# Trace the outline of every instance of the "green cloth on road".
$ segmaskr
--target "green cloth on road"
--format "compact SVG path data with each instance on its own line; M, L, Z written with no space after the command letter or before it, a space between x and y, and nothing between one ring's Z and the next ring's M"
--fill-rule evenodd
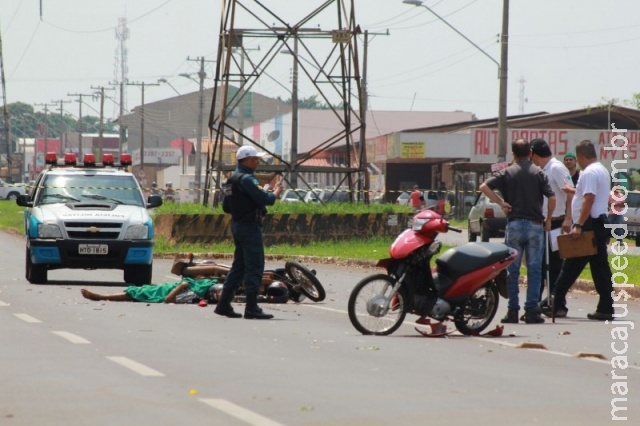
M155 285L151 284L140 286L130 286L125 289L125 293L138 302L157 303L163 303L168 295L183 281L188 282L188 288L195 293L201 298L205 298L207 292L210 287L218 282L216 279L196 279L185 277L179 282L167 283Z

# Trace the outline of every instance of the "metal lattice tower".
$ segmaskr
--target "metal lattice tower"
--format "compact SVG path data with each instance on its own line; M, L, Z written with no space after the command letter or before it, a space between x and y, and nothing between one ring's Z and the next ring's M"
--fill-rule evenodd
M118 42L115 52L114 69L114 74L115 84L122 84L123 87L121 95L121 100L120 111L126 111L126 85L128 82L128 51L126 47L126 42L129 37L129 30L127 26L127 17L122 17L118 19L118 26L115 30L116 38ZM114 115L123 115L119 112L114 112Z
M365 136L365 111L357 34L362 33L356 23L354 0L318 0L315 8L310 4L310 13L295 21L289 16L281 16L259 0L224 0L221 15L214 91L208 126L214 142L207 169L204 204L208 203L211 185L215 184L215 194L219 194L222 172L233 170L236 164L223 163L225 142L251 144L274 156L273 164L260 165L260 171L282 173L291 187L312 187L304 179L301 172L341 174L340 185L348 186L351 195L357 185L368 200L368 183ZM280 152L245 133L240 120L234 121L231 116L238 109L244 114L244 99L262 76L273 79L269 74L269 66L281 59L280 53L290 54L288 61L293 61L291 100L291 137L290 150ZM313 87L319 97L332 111L338 131L305 153L297 154L298 113L298 84ZM324 167L303 164L336 145L345 147L344 166ZM249 46L258 39L262 44L257 60L245 54ZM330 28L322 29L311 23L321 16L324 22L330 22Z

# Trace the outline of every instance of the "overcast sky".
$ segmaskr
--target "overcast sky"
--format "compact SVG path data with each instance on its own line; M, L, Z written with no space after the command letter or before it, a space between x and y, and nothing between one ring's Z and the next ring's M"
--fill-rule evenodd
M220 22L221 0L44 0L41 20L38 0L0 0L0 14L7 102L38 104L74 100L68 93L92 93L92 87L107 86L116 80L116 30L119 18L127 17L129 33L126 43L128 55L128 81L154 83L165 77L173 87L166 85L147 87L144 101L149 102L198 90L196 82L177 75L198 72L198 63L186 59L203 56L208 60L215 60ZM640 2L636 0L518 0L510 2L508 115L541 111L557 112L600 104L605 99L630 99L634 92L639 92ZM368 70L370 110L471 111L481 118L496 117L498 110L498 67L494 62L424 8L405 4L400 0L355 0L356 20L362 29L370 32ZM426 0L426 4L496 60L500 59L498 36L501 30L503 0ZM281 54L282 59L254 89L267 96L289 98L291 58ZM284 20L293 23L312 12L323 0L261 0ZM139 87L128 86L126 106L129 110L141 103ZM336 25L326 13L306 25L329 30ZM247 41L248 48L265 50L274 40L261 39ZM114 101L108 101L105 108L107 117L118 117L118 107ZM207 63L205 87L213 87L213 63ZM77 116L78 103L64 103L65 111ZM302 85L300 96L310 95Z

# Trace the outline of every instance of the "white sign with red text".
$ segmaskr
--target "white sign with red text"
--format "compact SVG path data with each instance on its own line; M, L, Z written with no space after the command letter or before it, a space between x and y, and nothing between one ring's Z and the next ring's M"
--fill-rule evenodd
M587 139L595 144L599 161L603 162L617 160L627 161L632 168L640 168L640 159L638 155L640 140L640 131L616 132L600 130L552 129L508 129L507 134L508 145L507 150L507 161L512 160L511 149L511 142L521 138L530 141L536 138L541 138L546 141L555 157L561 160L567 152L575 152L575 146L581 141ZM470 162L491 163L496 162L498 151L498 129L472 129L471 134L471 149ZM620 149L606 149L611 147L611 139L617 135L623 136L628 142L625 149L621 149L623 141L619 140L617 144Z

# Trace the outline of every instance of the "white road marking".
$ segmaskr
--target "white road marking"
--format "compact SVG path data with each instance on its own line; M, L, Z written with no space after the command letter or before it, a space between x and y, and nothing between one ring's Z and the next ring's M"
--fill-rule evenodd
M21 313L19 314L13 314L17 317L28 323L40 323L43 322L27 314Z
M0 307L3 307L10 306L10 304L2 301L0 299Z
M208 399L200 398L199 400L204 403L229 415L252 425L261 426L282 426L284 425L260 415L223 399Z
M72 343L77 344L90 344L90 341L87 340L81 337L71 333L63 331L52 331L52 333L61 337L67 340Z
M154 377L162 377L165 375L158 371L125 357L117 356L107 356L106 358L131 370L143 376Z

